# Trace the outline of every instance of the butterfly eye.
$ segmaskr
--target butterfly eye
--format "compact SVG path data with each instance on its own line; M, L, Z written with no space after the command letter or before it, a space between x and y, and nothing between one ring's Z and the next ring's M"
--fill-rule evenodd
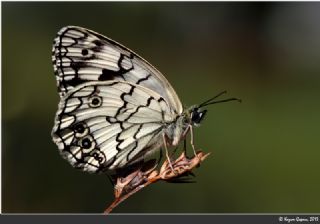
M191 115L191 119L192 121L195 125L200 124L200 123L203 119L207 111L208 110L199 111L199 109L197 108L195 109L194 109Z
M100 107L102 104L102 98L98 96L94 96L90 98L89 101L90 101L89 104L90 107L95 108Z

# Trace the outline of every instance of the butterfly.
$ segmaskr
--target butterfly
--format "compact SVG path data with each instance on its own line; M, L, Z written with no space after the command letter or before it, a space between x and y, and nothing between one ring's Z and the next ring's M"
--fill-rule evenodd
M168 147L175 146L191 132L191 144L194 151L193 136L193 126L198 126L205 116L207 111L203 108L208 105L216 103L237 100L236 98L214 101L218 97L226 92L223 92L199 105L188 108L183 108L181 102L173 88L164 76L158 70L137 54L118 43L100 34L85 28L74 26L66 26L61 29L54 40L52 52L52 59L60 100L52 133L52 137L61 154L71 165L84 171L93 172L105 172L125 168L142 160L161 147L165 147L167 159L169 160Z

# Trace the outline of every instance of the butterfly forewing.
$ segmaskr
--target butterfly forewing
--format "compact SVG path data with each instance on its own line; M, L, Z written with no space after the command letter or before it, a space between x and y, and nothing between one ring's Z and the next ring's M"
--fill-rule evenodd
M135 53L114 41L95 32L84 28L73 26L68 26L61 29L55 39L53 47L53 55L52 59L54 65L59 93L61 97L80 84L90 81L103 81L118 80L132 83L143 86L156 92L164 98L170 105L170 107L178 113L182 113L182 108L180 100L174 90L164 76L156 69L145 60Z
M161 134L166 123L170 123L176 119L176 114L169 104L164 98L154 91L132 83L120 81L101 81L99 82L88 82L71 89L65 95L60 101L52 136L63 156L74 166L90 172L96 172L121 168L142 157L141 156L159 147L162 143Z

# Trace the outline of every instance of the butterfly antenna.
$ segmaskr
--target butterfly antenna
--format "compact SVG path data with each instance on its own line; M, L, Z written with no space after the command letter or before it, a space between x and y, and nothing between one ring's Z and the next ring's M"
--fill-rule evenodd
M235 98L229 98L227 99L221 100L209 102L206 104L202 106L205 106L210 105L218 103L226 102L233 101L237 101L241 103L243 101L241 99Z
M222 92L208 100L204 102L199 105L199 108L202 107L213 104L225 102L234 101L242 102L242 100L237 98L229 98L221 100L213 101L217 98L224 94L226 94L226 91L224 91Z
M226 94L227 92L228 91L223 91L221 92L215 96L207 100L199 105L199 107L202 107L208 105L206 104L217 98L221 96L222 95Z

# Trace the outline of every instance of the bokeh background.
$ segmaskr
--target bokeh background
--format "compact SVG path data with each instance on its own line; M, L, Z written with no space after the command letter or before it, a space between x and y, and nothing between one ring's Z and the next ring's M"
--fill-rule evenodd
M50 135L58 102L58 97L51 59L51 50L53 39L60 28L67 25L83 26L108 36L137 52L163 72L174 87L185 106L198 103L224 90L228 90L228 95L243 98L243 103L229 103L211 106L202 126L195 130L196 146L212 154L195 173L197 183L189 184L157 183L134 195L114 210L115 213L256 213L320 212L320 198L320 102L320 3L315 2L221 3L217 2L207 3L110 3L106 2L84 3L56 3L50 2L40 3L2 2L2 210L6 213L30 213L101 213L113 199L113 188L105 175L88 174L74 169L61 157Z

